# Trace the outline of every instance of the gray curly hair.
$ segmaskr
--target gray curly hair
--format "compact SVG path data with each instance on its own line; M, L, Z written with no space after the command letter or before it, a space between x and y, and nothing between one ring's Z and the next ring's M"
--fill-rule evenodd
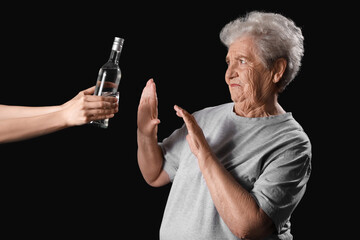
M220 38L223 44L228 47L239 37L248 36L254 37L257 48L258 54L264 64L269 69L277 59L282 58L286 59L287 63L287 66L282 78L278 83L279 91L283 91L288 84L296 77L301 65L301 60L304 54L304 49L303 44L304 38L301 29L295 25L293 21L277 13L268 13L256 11L248 12L244 17L240 17L230 22L224 26L220 33Z

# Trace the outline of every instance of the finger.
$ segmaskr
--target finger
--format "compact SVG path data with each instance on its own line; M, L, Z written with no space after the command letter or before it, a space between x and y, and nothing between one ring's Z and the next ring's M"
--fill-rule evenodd
M183 117L183 115L182 108L181 108L176 105L174 105L174 109L176 112L177 116L181 117L182 119Z
M192 115L187 112L187 111L176 105L175 104L174 108L176 112L176 114L180 117L182 117L189 132L194 132L197 125L197 124Z
M155 85L155 83L152 78L150 84L150 85L152 92L152 96L151 97L157 100L156 83Z
M174 110L175 108L176 113L178 116L183 118L184 120L185 121L189 123L193 122L192 121L192 115L187 112L187 111L180 107L176 105L174 105Z
M158 104L156 90L156 86L153 80L154 79L149 79L146 85L143 90L140 101L138 109L138 113L142 112L144 111L148 113L151 118L156 120L158 125L160 121L156 118L158 118Z
M87 89L83 90L83 92L85 95L89 95L93 94L95 90L95 86L93 86Z
M90 110L87 110L84 114L86 115L84 116L91 117L100 117L104 118L106 116L114 114L117 112L117 109L94 109Z
M89 95L85 96L85 101L90 102L107 102L111 103L118 102L118 99L116 97L108 96L106 97L102 96Z
M143 99L157 99L156 88L156 86L152 78L147 81L147 83L143 90L141 97Z
M180 107L176 105L174 105L174 108L176 112L177 116L182 117L180 118L184 118L184 110Z
M84 109L118 109L118 104L117 102L113 102L101 101L92 102L88 101L90 102L85 102L83 106L84 106Z
M107 119L113 118L114 116L114 114L108 114L106 115L92 115L87 118L89 122L92 121Z
M141 99L147 97L149 97L150 93L149 95L149 87L148 87L151 80L152 79L149 79L146 84L144 88L143 89L141 96Z

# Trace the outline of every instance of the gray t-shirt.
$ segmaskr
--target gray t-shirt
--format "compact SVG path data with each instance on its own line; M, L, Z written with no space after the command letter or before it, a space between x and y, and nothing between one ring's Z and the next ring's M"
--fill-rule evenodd
M311 170L311 143L300 125L296 122L291 113L261 118L247 118L238 116L233 112L234 103L228 103L213 107L206 108L193 114L202 130L212 150L223 165L241 185L250 193L261 208L273 220L278 233L266 239L293 239L290 230L290 216L304 194ZM164 168L171 180L172 184L165 209L160 230L160 240L207 239L237 239L222 220L216 209L201 172L196 158L192 153L186 140L187 128L183 125L160 143L164 157Z

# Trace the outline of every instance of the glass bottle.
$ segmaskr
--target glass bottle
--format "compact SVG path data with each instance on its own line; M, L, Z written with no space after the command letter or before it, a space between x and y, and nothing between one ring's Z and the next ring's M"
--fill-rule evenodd
M119 95L118 88L120 82L121 76L121 71L119 65L119 60L123 45L125 39L121 38L115 37L109 59L100 69L98 75L94 95L101 96L113 96L119 99ZM98 126L102 128L107 128L109 124L109 119L102 120L98 120L89 122Z

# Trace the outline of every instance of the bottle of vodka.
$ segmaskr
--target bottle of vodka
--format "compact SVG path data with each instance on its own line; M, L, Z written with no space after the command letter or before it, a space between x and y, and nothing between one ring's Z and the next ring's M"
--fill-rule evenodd
M101 96L113 96L119 98L118 86L120 82L121 76L121 71L119 65L119 60L123 45L125 39L121 38L115 37L109 59L100 69L98 75L94 95ZM107 128L109 124L109 119L103 119L105 120L100 120L89 122L103 128Z

